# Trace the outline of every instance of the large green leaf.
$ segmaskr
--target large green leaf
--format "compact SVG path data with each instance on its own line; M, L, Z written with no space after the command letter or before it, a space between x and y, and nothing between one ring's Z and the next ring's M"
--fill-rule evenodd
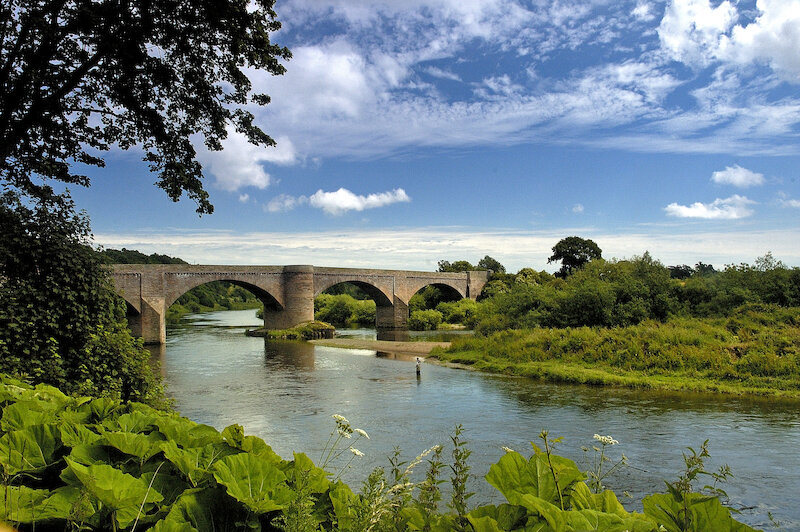
M332 503L334 510L334 516L339 530L349 530L352 526L356 517L355 510L360 500L358 495L354 493L347 485L339 481L329 490L329 497Z
M683 506L671 494L654 494L646 497L642 500L645 514L652 518L669 532L679 532L686 531L699 532L709 530L717 532L750 532L756 530L733 519L729 509L724 507L717 497L709 497L696 493L690 493L685 496L688 512L684 512ZM684 516L688 517L688 527L684 526Z
M161 501L163 497L159 492L151 487L143 480L124 473L108 465L95 465L85 466L69 459L65 458L70 470L91 495L101 502L109 509L114 512L119 526L123 528L130 526L139 514L139 509L145 504Z
M158 418L163 416L163 414L146 413L136 409L128 413L120 415L115 419L106 419L103 423L104 427L113 432L125 432L136 433L145 432L149 429L156 427Z
M326 471L321 468L317 467L309 457L303 453L294 453L294 459L284 471L287 475L288 481L292 483L296 486L300 483L307 489L309 493L323 493L329 488L330 484Z
M89 520L97 514L98 510L97 506L93 504L91 498L85 496L85 494L80 488L73 486L63 486L53 491L49 497L41 503L40 510L44 519L54 519L69 520L79 522L83 522Z
M615 514L594 510L585 509L585 510L564 512L564 514L568 527L572 530L590 532L594 531L611 532L655 532L659 529L655 522L649 520L641 516L623 518Z
M528 461L518 453L509 451L497 463L493 464L485 478L490 484L496 488L513 504L517 504L514 499L514 495L529 494L554 504L560 504L559 494L554 477L558 480L558 485L562 498L568 498L572 485L585 478L573 461L556 455L551 455L548 462L547 454L535 453Z
M251 511L259 514L282 509L294 498L294 492L288 488L285 482L286 476L278 467L279 461L247 453L242 453L228 456L216 462L212 467L214 476L219 483L226 487L228 494L245 505Z
M92 444L101 438L99 434L90 429L86 425L71 423L62 423L60 427L61 439L64 445L73 448L80 445Z
M606 490L598 494L592 493L586 484L582 482L574 483L570 496L571 508L578 510L589 509L614 514L624 518L629 516L629 514L618 500L613 491Z
M164 416L155 420L160 432L169 440L173 441L179 446L183 448L202 447L211 443L218 443L222 441L222 437L218 431L210 426L196 423L188 419L177 416Z
M567 532L565 516L566 512L562 511L560 508L541 498L530 494L523 494L515 492L509 500L513 504L522 506L531 514L543 518L554 532Z
M43 520L45 517L41 509L42 502L50 495L47 490L32 489L25 486L5 486L0 491L0 522L13 523L32 523Z
M6 406L3 410L2 421L0 421L0 430L8 432L25 429L26 427L57 422L56 406L52 404L38 401L20 401Z
M191 489L184 492L171 507L168 515L154 526L153 532L190 532L194 530L202 532L209 531L221 528L227 523L233 523L238 515L236 511L225 507L222 493L214 489Z
M7 433L0 437L0 454L3 458L1 464L6 474L12 476L22 472L29 473L39 472L59 461L56 452L61 446L59 429L55 424L31 426L21 430L15 430Z
M164 436L157 431L147 435L128 432L107 432L102 435L104 443L121 451L126 454L138 457L143 462L161 452L161 444L164 440Z
M198 486L212 478L211 467L216 461L232 454L239 454L237 450L224 443L211 443L202 447L183 449L179 448L174 441L166 441L161 444L161 448L164 452L165 457L185 476L193 487Z
M492 525L485 519L490 518L500 530L513 530L523 525L527 513L524 507L506 504L497 506L490 505L477 508L470 512L467 517L473 525L480 522L483 530L491 530Z

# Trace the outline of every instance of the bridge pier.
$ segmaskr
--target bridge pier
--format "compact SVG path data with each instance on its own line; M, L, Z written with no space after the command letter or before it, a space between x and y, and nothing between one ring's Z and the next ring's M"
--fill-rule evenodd
M283 284L283 293L284 309L278 310L265 308L264 317L264 327L268 329L288 329L301 323L314 320L314 266L286 266L283 270L282 280Z
M408 305L395 295L393 299L393 304L385 306L376 306L376 329L381 330L386 330L407 329L407 323L409 315Z

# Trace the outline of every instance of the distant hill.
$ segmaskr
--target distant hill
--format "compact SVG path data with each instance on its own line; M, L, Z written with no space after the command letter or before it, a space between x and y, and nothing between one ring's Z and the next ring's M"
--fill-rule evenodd
M150 255L146 255L136 250L130 250L123 248L120 250L108 248L110 249L103 249L100 253L109 264L189 264L182 259L165 255L154 253Z

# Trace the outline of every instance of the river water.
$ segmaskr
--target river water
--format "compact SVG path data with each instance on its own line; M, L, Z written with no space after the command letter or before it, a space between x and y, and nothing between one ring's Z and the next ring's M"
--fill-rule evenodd
M334 425L331 415L340 414L371 437L354 443L366 456L353 460L341 477L356 490L374 466L388 467L387 457L397 445L406 461L433 445L442 444L449 459L450 436L456 424L462 424L471 454L473 505L504 502L501 496L481 478L502 455L504 445L530 456L531 446L543 429L564 439L556 451L583 466L586 462L581 446L591 446L593 434L611 435L621 443L610 448L612 459L624 452L632 467L623 468L605 483L616 492L628 509L641 511L641 497L664 489L664 480L675 480L683 468L682 453L688 445L698 448L705 439L710 440L708 470L727 463L735 475L725 486L732 507L743 509L739 519L757 528L772 528L770 513L783 530L800 530L800 402L700 394L672 393L550 384L423 364L421 377L417 379L413 359L399 360L369 351L321 347L301 342L277 342L244 336L245 328L260 326L254 310L205 313L186 317L181 324L168 328L167 344L159 353L169 392L182 415L220 429L235 422L244 426L246 432L263 438L280 456L291 460L293 451L303 451L318 463ZM327 469L337 470L345 464L340 461ZM624 490L633 496L626 501L622 496ZM356 331L361 336L375 333Z

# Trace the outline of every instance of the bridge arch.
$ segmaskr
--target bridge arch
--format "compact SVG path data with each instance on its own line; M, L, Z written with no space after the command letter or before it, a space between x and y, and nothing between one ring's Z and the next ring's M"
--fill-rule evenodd
M368 295L375 302L377 306L388 306L393 305L389 295L380 288L371 283L361 280L354 279L346 280L326 279L318 283L315 281L314 292L314 299L331 288L340 284L347 283L356 286Z
M239 276L224 273L214 274L201 273L199 274L191 273L189 274L172 274L175 278L174 282L167 284L168 288L165 295L165 308L169 308L180 297L196 287L213 282L222 281L228 282L248 290L264 303L265 307L272 310L283 310L283 303L273 294L282 294L278 286L271 286L267 283L257 283L252 279L243 279Z

